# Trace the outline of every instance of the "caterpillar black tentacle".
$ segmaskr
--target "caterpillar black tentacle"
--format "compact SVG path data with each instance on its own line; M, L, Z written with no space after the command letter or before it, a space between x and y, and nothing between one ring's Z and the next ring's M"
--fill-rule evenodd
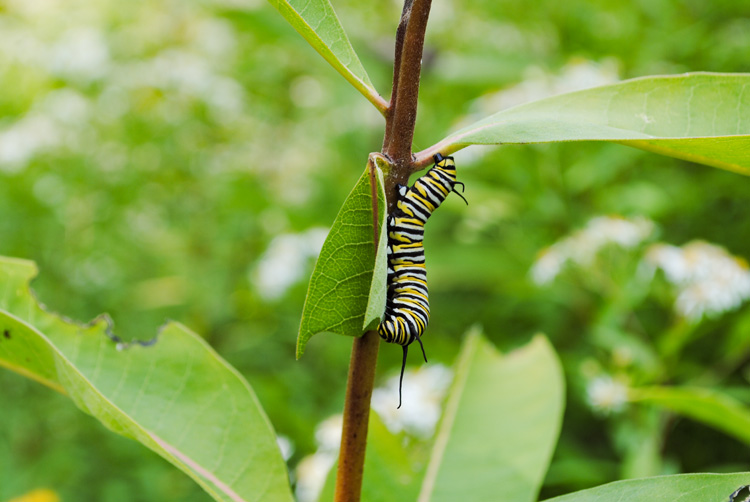
M468 202L464 196L456 190L455 191L455 186L460 185L461 187L461 192L465 192L465 184L461 182L456 181L454 184L454 189L453 187L452 192L456 194L468 205Z
M455 185L465 185L456 181L456 170L453 158L438 154L434 156L435 165L410 187L397 185L399 197L395 209L388 217L387 223L388 239L388 283L387 300L384 318L378 327L378 333L387 343L396 343L403 346L403 358L399 386L399 409L401 405L401 389L409 345L416 340L420 345L426 363L427 359L421 338L429 321L429 305L423 242L424 226L427 220L451 192L455 192L466 202L465 198L455 190Z

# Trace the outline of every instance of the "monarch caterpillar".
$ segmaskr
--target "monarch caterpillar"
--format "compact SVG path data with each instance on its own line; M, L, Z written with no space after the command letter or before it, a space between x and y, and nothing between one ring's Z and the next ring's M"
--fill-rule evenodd
M465 186L456 180L456 170L453 158L435 154L434 159L435 165L424 175L417 179L412 187L397 185L399 196L395 209L387 218L388 244L388 285L385 315L378 327L378 333L387 343L396 343L403 346L403 358L399 386L399 409L401 405L401 389L409 345L416 340L420 345L426 363L427 361L421 337L429 321L429 305L423 242L424 225L432 213L446 198L450 192L455 192L465 201L464 197L454 189L456 185Z
M729 502L746 502L750 501L750 485L745 485L740 487L729 496ZM741 493L744 489L745 493L740 499Z

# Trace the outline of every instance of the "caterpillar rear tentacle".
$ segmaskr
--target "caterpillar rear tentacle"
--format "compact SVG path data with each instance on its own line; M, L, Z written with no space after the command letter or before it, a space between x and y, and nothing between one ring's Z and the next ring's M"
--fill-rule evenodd
M397 185L399 197L395 209L388 217L388 287L385 314L378 328L379 335L388 343L396 343L403 346L403 357L399 385L399 409L401 405L402 385L409 345L416 340L420 345L426 363L427 359L421 338L429 321L429 305L423 244L424 226L427 220L451 192L456 193L468 204L465 198L454 187L459 184L464 189L464 184L456 181L456 169L452 158L438 154L434 156L435 165L410 187Z

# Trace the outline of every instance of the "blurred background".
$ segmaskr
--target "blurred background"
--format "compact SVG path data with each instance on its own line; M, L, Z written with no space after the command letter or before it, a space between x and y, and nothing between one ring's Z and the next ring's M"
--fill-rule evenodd
M121 337L151 338L166 319L178 319L203 336L251 382L279 434L302 501L316 498L309 479L327 466L308 455L330 448L329 417L341 411L351 340L333 335L314 337L300 362L294 359L295 340L309 273L338 208L364 169L368 153L381 149L383 121L379 114L335 72L263 0L173 1L0 0L0 254L36 260L42 272L33 287L48 308L82 321L108 311ZM426 231L433 318L425 341L432 364L406 376L404 414L388 420L402 351L382 345L376 396L388 425L415 443L429 438L463 333L477 322L501 350L510 350L540 331L550 336L567 370L568 402L561 438L541 496L547 497L626 477L682 472L750 470L746 444L699 423L627 401L627 389L645 385L701 385L723 390L750 404L750 312L742 306L750 291L746 260L750 255L750 180L739 175L614 145L591 143L475 148L457 153L456 160L470 206L450 197ZM644 75L693 71L750 72L750 1L588 0L521 2L502 0L435 0L428 32L414 150L427 148L453 129L498 110L545 96ZM180 472L134 442L113 435L62 396L5 370L0 371L0 501L40 488L52 488L64 501L209 501L209 497ZM387 97L400 3L335 0L334 5L376 87Z

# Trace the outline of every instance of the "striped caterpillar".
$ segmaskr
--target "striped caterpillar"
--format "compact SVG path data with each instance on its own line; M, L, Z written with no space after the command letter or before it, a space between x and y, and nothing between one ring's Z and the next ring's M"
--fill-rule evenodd
M425 361L427 361L421 338L429 321L429 305L423 241L425 223L432 213L453 191L466 201L464 197L454 189L456 185L465 186L456 180L456 170L453 158L435 154L434 159L435 165L424 175L417 179L411 188L398 184L399 197L394 211L387 218L388 244L388 288L385 315L378 327L378 333L387 343L396 343L403 346L403 358L399 386L399 409L401 405L401 389L409 345L416 340L420 345Z

